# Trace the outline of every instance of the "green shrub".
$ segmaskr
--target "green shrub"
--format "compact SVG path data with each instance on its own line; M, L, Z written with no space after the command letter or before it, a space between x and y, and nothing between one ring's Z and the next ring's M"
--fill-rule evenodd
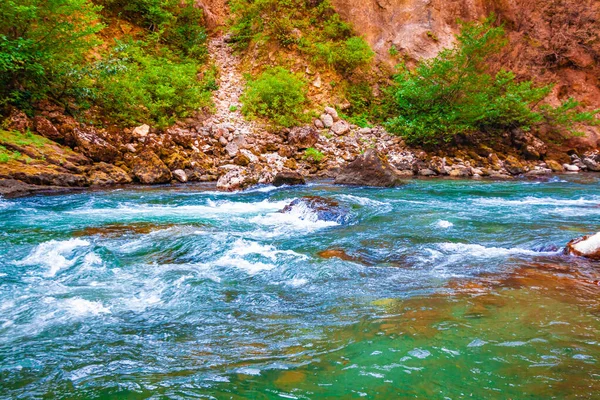
M172 124L175 120L186 117L201 107L209 104L211 95L205 84L197 79L199 67L197 63L190 60L173 59L168 53L160 54L153 54L147 51L142 42L120 42L109 57L96 64L92 73L95 77L96 85L94 101L110 113L112 118L122 123L132 125L144 122L162 127Z
M325 157L323 153L316 149L311 147L311 148L306 149L303 158L308 161L317 164L322 162L324 158Z
M488 62L491 56L498 53L506 43L503 27L492 27L493 16L481 23L464 23L454 48L442 50L434 59L421 61L413 71L402 65L390 93L393 100L389 107L395 116L386 123L389 131L402 135L409 144L433 145L454 140L458 135L465 136L479 132L492 134L518 127L526 130L543 121L550 121L546 116L552 116L555 124L570 126L576 122L593 121L593 113L579 114L572 110L579 105L572 99L557 108L536 106L551 92L551 86L538 87L531 81L518 82L513 73L503 70L492 76L488 71Z
M281 67L275 67L267 70L254 80L250 80L241 99L243 104L242 113L249 118L265 118L273 122L278 125L287 127L295 125L303 120L303 113L306 102L306 83L298 76Z

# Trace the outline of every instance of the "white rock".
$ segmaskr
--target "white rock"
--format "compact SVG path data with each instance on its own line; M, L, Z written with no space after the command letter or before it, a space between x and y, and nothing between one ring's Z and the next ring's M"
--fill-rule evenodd
M251 176L245 168L241 168L237 168L232 170L220 177L217 183L217 190L230 191L242 190L254 184L258 180Z
M335 121L337 121L339 118L338 112L332 107L326 107L325 109L325 113L331 116L334 120Z
M335 134L339 136L343 135L350 131L350 125L345 121L341 120L337 122L331 127L331 131Z
M239 148L237 144L233 142L231 142L226 145L225 149L230 157L235 157L237 154L239 150Z
M150 130L150 126L146 124L144 124L135 128L134 128L132 133L135 137L142 138L146 137L148 134Z
M320 76L316 76L318 77L313 81L312 85L316 88L321 88L322 84L322 81Z
M185 172L186 171L180 170L182 169L178 169L171 172L174 178L180 182L184 183L188 181L188 178Z
M563 164L565 171L570 172L579 172L580 170L579 166L567 164Z
M322 122L325 128L330 128L333 126L334 122L334 120L332 116L328 114L323 114L319 117Z
M257 156L255 155L250 151L245 149L243 149L239 150L240 153L247 157L250 162L251 163L255 163L259 160Z
M568 244L565 251L568 254L589 258L598 260L600 257L600 233L591 236L587 236L573 241Z

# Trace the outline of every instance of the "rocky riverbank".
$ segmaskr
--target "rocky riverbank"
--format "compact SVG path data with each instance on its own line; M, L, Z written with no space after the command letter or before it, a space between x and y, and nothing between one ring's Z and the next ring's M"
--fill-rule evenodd
M161 184L173 182L216 182L220 190L241 190L256 184L270 184L280 172L293 172L307 178L335 178L349 164L361 158L365 153L374 154L385 162L392 180L416 176L435 177L511 179L518 176L535 177L564 172L600 171L600 155L598 151L563 156L561 160L544 158L547 152L546 145L534 137L519 131L508 133L506 140L514 146L513 154L500 154L485 145L456 150L449 154L411 149L398 137L390 135L382 127L360 128L340 119L333 108L327 108L314 125L273 131L242 121L236 110L228 117L229 102L227 98L218 107L220 112L206 118L184 121L164 131L155 130L145 125L117 132L81 125L57 110L49 110L32 120L17 111L9 119L9 129L25 132L29 130L48 139L42 148L29 144L1 143L6 147L29 157L24 160L13 160L0 164L0 177L34 185L61 187L82 187L134 183ZM370 183L368 175L359 183L377 185L376 176ZM338 183L349 183L343 179L338 179Z
M285 129L274 129L254 121L246 121L240 112L240 98L245 82L237 67L238 61L227 42L226 36L212 38L208 45L212 60L219 70L219 87L214 94L214 109L203 111L166 129L158 129L145 125L125 129L96 127L78 122L62 108L49 103L41 104L37 116L31 119L15 108L5 123L6 130L0 137L0 144L12 154L0 164L0 179L6 179L5 186L15 186L13 192L31 193L32 188L20 190L28 185L39 187L82 187L137 183L151 185L155 184L197 182L217 182L217 188L226 191L242 190L256 184L297 183L306 178L337 178L337 183L383 186L390 186L410 177L434 177L510 179L517 176L536 177L563 172L600 171L600 155L599 151L583 152L574 149L550 147L531 134L518 129L506 133L493 148L484 143L473 143L452 149L428 151L408 147L400 137L391 135L381 127L358 127L342 119L334 108L328 106L310 125Z

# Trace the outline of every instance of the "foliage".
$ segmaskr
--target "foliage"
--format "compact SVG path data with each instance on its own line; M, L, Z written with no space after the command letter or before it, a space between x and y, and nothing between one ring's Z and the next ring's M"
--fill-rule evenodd
M179 54L186 57L204 58L207 54L205 43L207 38L204 26L202 25L203 17L202 9L195 6L194 0L97 0L108 12L118 15L140 26L153 34L152 36L155 41L166 44L170 49Z
M347 74L372 60L374 53L363 39L354 35L352 27L342 20L327 1L287 0L283 1L275 0L232 0L230 4L234 17L232 29L234 43L238 49L243 50L252 42L272 41L285 48L294 49L308 56L315 64L331 66L341 73Z
M492 76L488 71L490 57L498 52L506 43L504 28L492 26L493 16L480 23L464 23L454 48L442 50L434 59L421 61L413 71L402 65L390 93L393 100L391 108L395 116L387 122L388 129L403 136L409 144L433 145L454 140L459 135L466 136L478 132L495 133L518 127L527 130L546 119L546 115L553 115L553 122L560 125L592 120L594 115L578 114L572 110L579 105L572 99L557 108L536 106L551 92L551 86L538 87L531 81L518 82L513 72L502 70Z
M119 42L111 54L105 59L95 64L90 72L95 81L94 102L110 113L114 120L130 125L142 122L152 123L162 127L174 123L176 119L185 117L202 106L208 105L210 101L210 92L197 77L199 65L191 60L174 59L167 51L162 54L152 54L145 47L143 42L130 41L126 42Z
M48 99L63 106L74 116L94 105L107 121L125 124L152 123L163 126L188 115L199 107L209 103L210 91L216 88L215 70L205 70L203 82L196 78L206 58L206 36L201 8L196 8L192 0L95 0L95 4L90 0L9 0L0 4L0 106L14 105L31 113L37 101ZM120 19L126 19L142 28L134 30L137 41L127 38L116 42L116 46L101 46L98 33L103 29L102 18L109 22Z
M99 7L86 0L5 0L0 3L0 105L13 104L25 109L30 108L31 102L48 97L58 100L72 87L77 83L70 75L73 69L85 63L85 54L99 43L94 35L104 27L99 21Z
M304 156L303 158L308 161L317 164L323 161L324 157L325 157L323 153L316 149L311 147L305 150Z
M18 131L0 130L0 143L11 143L20 146L32 146L41 149L48 145L54 144L55 143L46 138L32 133L28 131L23 133Z
M22 155L18 152L14 152L10 150L9 150L5 147L0 145L0 163L7 163L13 160L18 160L21 156Z
M255 79L248 82L246 89L241 99L243 104L242 113L249 118L266 118L278 125L287 127L295 125L302 120L304 108L306 101L306 83L298 76L281 67L275 67L267 70Z

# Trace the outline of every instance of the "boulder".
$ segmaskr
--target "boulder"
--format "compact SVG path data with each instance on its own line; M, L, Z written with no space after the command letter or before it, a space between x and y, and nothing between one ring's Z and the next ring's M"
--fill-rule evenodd
M30 129L32 124L30 120L25 113L15 108L12 108L8 117L6 121L7 127L10 130L16 130L22 132L24 132Z
M61 187L49 186L39 186L26 183L18 180L10 179L0 179L0 195L4 197L10 198L17 197L26 196L38 193L56 191L65 189Z
M184 183L188 181L188 178L186 173L182 169L179 169L172 171L172 176L178 181L182 183Z
M78 150L86 156L97 162L103 162L110 163L114 161L118 155L118 151L116 147L109 143L98 135L94 128L89 127L85 128L74 128L72 135L72 140Z
M167 183L171 181L172 177L171 171L169 169L159 157L153 152L149 150L145 150L137 156L132 159L129 163L133 174L138 181L143 184L156 184Z
M33 121L35 131L40 135L49 139L56 142L61 142L64 138L64 137L51 122L47 119L40 116L36 116Z
M512 175L519 175L524 173L525 171L525 166L518 159L513 156L508 156L504 162L504 168Z
M326 107L325 110L325 114L329 115L334 119L332 120L337 121L339 118L338 112L332 107Z
M38 171L31 173L28 171L16 171L10 177L33 185L50 186L75 187L85 187L88 183L86 177L77 174L47 171Z
M427 177L432 176L436 176L437 174L436 172L430 169L420 169L418 173L418 175Z
M557 172L559 173L564 171L564 169L562 165L558 162L554 160L546 160L545 162L549 169L550 168L553 172Z
M563 167L565 171L570 172L579 172L580 170L580 168L578 166L570 164L563 164Z
M258 181L257 177L253 176L246 168L234 168L218 179L217 184L217 189L224 191L234 191L243 190L257 183Z
M273 186L279 187L285 185L291 185L289 186L298 185L305 185L306 183L305 179L302 175L297 172L290 171L288 172L280 172L275 175L273 182Z
M349 124L346 121L340 120L337 122L335 122L331 128L331 131L338 136L341 136L349 132L351 128Z
M144 138L149 134L150 130L150 126L146 124L137 127L133 129L132 134L134 137L139 138Z
M594 260L600 260L600 233L596 233L598 234L583 237L583 238L576 239L568 243L565 249L565 254L588 258Z
M452 166L452 168L449 173L449 176L452 177L460 178L469 177L473 175L473 171L471 167L467 167L463 165L455 165L457 166Z
M303 150L314 146L318 141L320 136L317 130L311 127L296 127L291 129L288 135L288 140L289 144L295 146L299 149Z
M226 152L228 153L229 157L233 158L234 157L238 154L239 150L239 148L237 144L233 142L229 142L225 147Z
M582 162L590 171L599 172L600 172L600 164L599 159L600 157L585 157Z
M328 114L322 114L320 117L321 122L322 122L324 127L328 129L332 127L334 123L334 120L332 116Z
M335 184L357 185L362 186L389 187L399 186L402 183L400 174L385 160L380 157L374 149L369 149L355 160L344 167L342 169L335 179Z
M124 184L131 183L132 181L131 177L122 169L114 165L101 162L102 163L95 164L88 172L88 182L92 185L104 186L105 185Z

